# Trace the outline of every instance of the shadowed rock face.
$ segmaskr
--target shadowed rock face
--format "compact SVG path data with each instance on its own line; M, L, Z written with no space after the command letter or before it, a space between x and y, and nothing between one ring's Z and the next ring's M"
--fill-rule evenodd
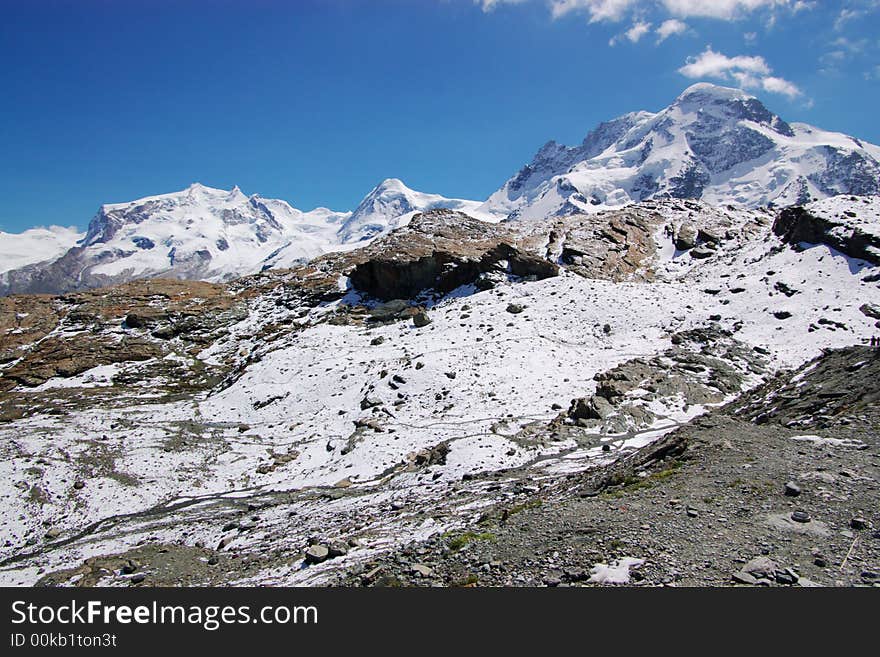
M379 300L409 299L429 290L443 295L458 287L474 283L484 274L492 272L505 273L523 277L534 276L539 279L557 275L559 266L533 253L529 241L511 227L479 221L459 212L447 210L434 210L416 215L409 224L356 251L322 256L294 273L307 285L331 295L340 277L348 277L354 289Z
M880 239L876 234L866 233L857 227L847 228L840 222L811 214L808 209L798 206L782 209L772 227L773 232L788 244L795 245L802 243L823 244L833 248L850 257L867 261L875 265L880 265Z
M534 256L520 253L516 248L502 242L477 258L448 251L436 251L428 255L415 258L397 257L387 257L372 259L357 265L350 275L351 283L356 289L383 300L388 300L413 297L426 290L431 290L443 294L465 285L476 283L482 274L493 272L508 272L517 276L534 276L539 279L558 275L558 266Z

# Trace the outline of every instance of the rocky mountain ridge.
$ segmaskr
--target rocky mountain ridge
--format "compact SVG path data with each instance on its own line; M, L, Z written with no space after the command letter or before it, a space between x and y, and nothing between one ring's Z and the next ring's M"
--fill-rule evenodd
M668 107L656 113L636 112L602 124L586 136L581 146L567 147L552 141L542 147L533 160L490 197L482 208L514 218L534 220L580 212L589 212L648 199L693 198L715 205L733 204L749 208L801 204L841 194L874 195L880 193L880 148L847 135L824 131L805 124L790 124L768 110L758 99L742 91L701 83L689 87Z
M658 112L634 112L597 126L576 148L548 142L531 161L484 202L455 199L413 191L397 179L387 179L371 191L352 212L335 212L321 207L305 213L283 201L244 195L237 187L227 192L195 184L181 192L103 206L91 222L85 238L65 233L65 251L38 249L0 273L0 294L67 292L144 278L164 277L219 282L265 270L288 268L329 252L349 250L407 224L417 213L435 209L451 209L492 224L502 220L541 224L571 215L593 214L647 200L690 199L721 207L732 205L739 208L798 205L842 194L866 196L880 194L880 148L856 138L786 121L770 112L759 100L739 90L700 83L684 91L670 106ZM0 250L12 251L17 238L0 235Z

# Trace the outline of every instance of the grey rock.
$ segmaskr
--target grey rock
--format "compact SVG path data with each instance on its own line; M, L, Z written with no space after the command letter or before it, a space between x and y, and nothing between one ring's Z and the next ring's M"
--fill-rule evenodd
M868 526L868 522L865 518L861 517L853 517L850 522L850 527L857 530L865 530Z
M690 256L695 259L707 259L715 255L715 251L706 245L702 245L697 247L690 250Z
M413 325L418 328L424 327L430 324L432 320L425 311L418 311L413 317Z
M789 482L785 484L784 491L785 495L791 497L796 497L800 495L802 491L798 485L793 482Z
M685 223L679 228L675 238L675 248L682 251L694 248L697 243L698 232L696 228L693 224Z
M326 561L330 556L329 548L327 546L316 544L317 545L312 545L305 551L305 561L309 564L317 564Z
M525 309L521 304L509 303L506 309L507 313L516 314L522 313Z
M423 578L427 578L433 576L434 572L433 569L426 565L422 564L415 564L411 566L411 571L413 574Z
M773 577L778 568L777 564L766 556L760 556L751 560L744 565L741 571L758 578L768 578Z
M799 576L790 569L776 571L774 575L777 583L785 585L794 585L800 580Z
M759 584L758 579L746 572L740 571L732 575L732 579L738 583L750 585L754 586Z
M329 544L328 549L328 554L329 558L336 558L341 557L347 555L349 550L349 546L346 542L342 541L334 541Z
M360 403L361 410L366 410L370 408L381 406L383 402L380 398L373 396L369 395L364 397Z
M810 515L803 511L795 511L791 513L791 518L794 522L803 523L807 523L811 520Z

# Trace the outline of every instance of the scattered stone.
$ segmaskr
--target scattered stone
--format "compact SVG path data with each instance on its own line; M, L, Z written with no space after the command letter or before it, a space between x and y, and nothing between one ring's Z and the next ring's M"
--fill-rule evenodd
M75 482L74 481L73 488L77 490L81 490L85 487L85 483L79 480Z
M880 305L870 304L867 303L860 306L859 310L866 316L871 318L880 320Z
M791 518L794 522L803 523L809 523L811 519L809 515L803 511L795 511L791 513Z
M413 325L418 328L424 327L430 324L432 320L430 318L426 312L422 310L413 315Z
M793 482L789 482L785 484L784 491L784 495L791 497L797 497L802 493L801 489L798 485Z
M525 309L523 305L515 303L509 303L506 309L507 313L516 314L522 313Z
M230 533L225 536L220 540L216 549L219 551L222 550L231 544L237 537L237 533Z
M317 564L326 561L330 556L329 548L327 546L319 544L313 544L305 551L305 561L309 564Z
M774 573L776 582L783 585L793 585L797 583L800 577L790 569L779 570Z
M769 578L773 577L778 569L777 564L766 556L760 556L751 560L744 565L741 571L757 578Z
M329 558L336 558L344 556L348 554L349 546L346 542L338 540L330 543L328 547L328 554Z
M432 577L434 573L433 569L426 565L422 564L415 564L411 566L411 571L413 574L423 578L427 578Z
M360 403L361 410L366 410L375 407L381 406L383 402L380 398L373 396L369 395L364 397Z
M385 338L383 336L379 336L377 337L372 339L370 344L374 346L377 346L382 344L385 342Z
M131 584L139 584L145 581L146 577L146 573L137 573L132 576L130 580Z
M705 245L701 245L695 248L694 248L689 251L691 257L695 259L706 259L711 257L715 254L714 250Z
M868 526L868 522L865 518L861 517L853 517L850 522L850 528L857 530L865 530Z
M732 574L732 579L738 583L750 585L754 586L759 584L759 580L747 572L742 571Z

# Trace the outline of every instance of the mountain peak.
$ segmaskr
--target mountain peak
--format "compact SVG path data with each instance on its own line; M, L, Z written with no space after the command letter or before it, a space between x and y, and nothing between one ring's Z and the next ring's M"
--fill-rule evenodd
M515 219L537 220L581 212L591 213L648 199L691 198L714 204L734 204L746 207L793 204L840 194L880 194L880 148L844 135L800 125L792 127L754 96L740 89L701 82L689 86L667 107L655 113L648 112L632 113L597 125L577 148L547 142L532 160L488 199L483 209Z
M403 181L397 178L386 178L375 187L372 193L375 194L379 194L385 192L403 193L413 191L407 187Z
M753 99L753 96L740 89L721 86L706 82L699 82L690 86L681 93L675 100L674 104L680 104L684 102L704 102L708 100L718 102L744 100Z

